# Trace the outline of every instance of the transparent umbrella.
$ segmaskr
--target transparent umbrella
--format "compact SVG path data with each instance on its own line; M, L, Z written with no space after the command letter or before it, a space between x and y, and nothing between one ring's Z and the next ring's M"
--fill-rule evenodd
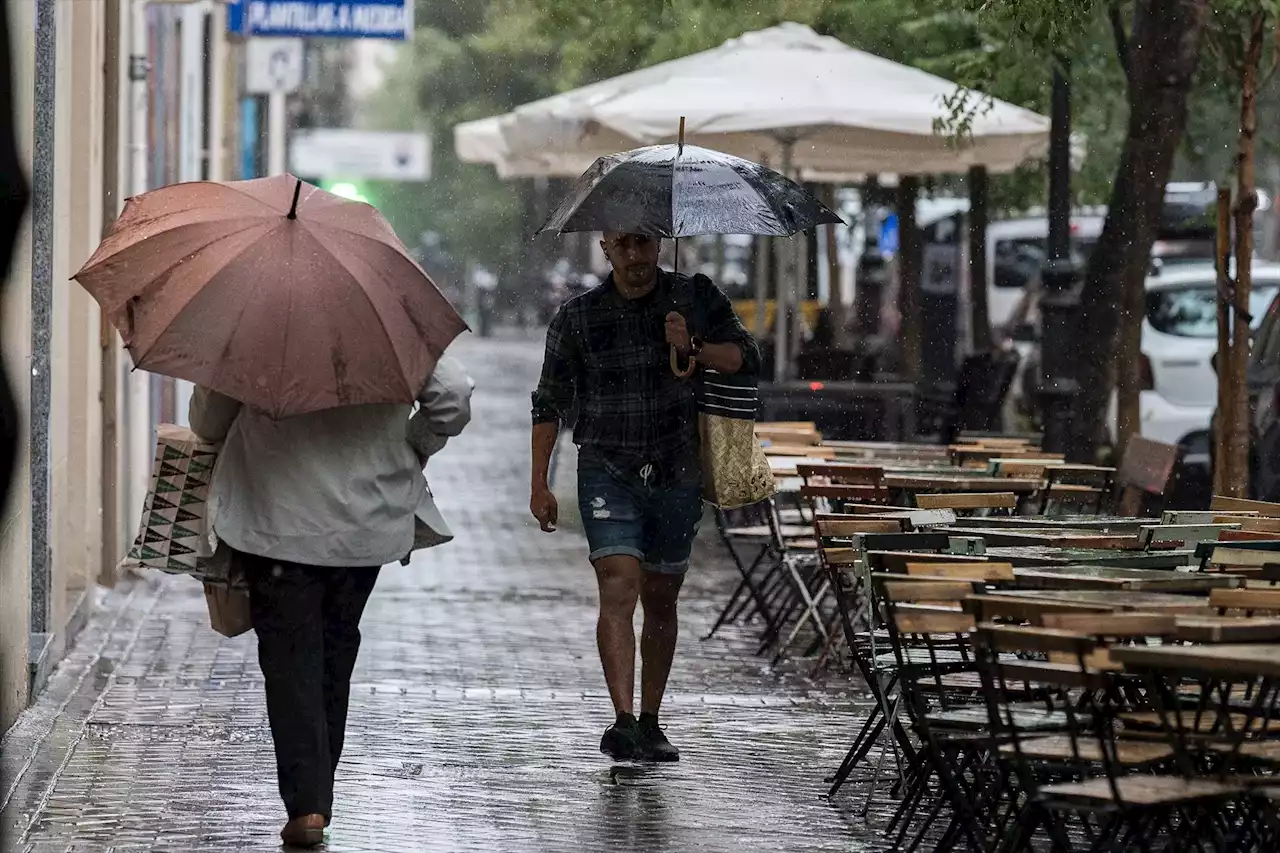
M719 234L789 236L822 224L843 224L843 220L801 186L767 167L726 153L684 144L684 122L681 118L680 141L674 144L650 146L599 158L577 181L570 192L537 233L553 232L612 231L672 238ZM690 374L694 365L679 369L677 353L671 349L672 370L681 376Z
M567 196L538 232L615 231L673 238L718 234L789 236L821 224L844 224L840 218L800 185L762 165L718 151L680 143L645 147L599 158L577 181Z

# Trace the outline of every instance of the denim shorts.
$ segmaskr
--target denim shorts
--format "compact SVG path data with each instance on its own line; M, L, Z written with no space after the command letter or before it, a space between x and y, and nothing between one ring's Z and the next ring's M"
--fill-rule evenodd
M680 575L688 571L692 547L703 513L700 485L693 483L649 484L641 480L622 476L597 461L584 461L579 464L578 477L579 508L593 563L608 556L625 555L636 557L646 570L664 574Z

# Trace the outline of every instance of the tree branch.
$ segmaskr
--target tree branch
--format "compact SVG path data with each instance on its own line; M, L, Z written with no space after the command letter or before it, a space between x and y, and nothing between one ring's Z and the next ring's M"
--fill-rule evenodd
M1108 5L1108 17L1116 47L1117 57L1124 72L1127 80L1131 80L1131 70L1128 34L1126 32L1119 2L1112 1Z

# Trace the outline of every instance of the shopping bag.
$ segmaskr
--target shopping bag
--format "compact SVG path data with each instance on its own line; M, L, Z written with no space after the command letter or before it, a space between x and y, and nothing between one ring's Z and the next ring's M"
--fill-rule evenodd
M211 627L220 634L227 637L234 637L249 631L252 626L249 594L243 590L224 585L205 583L204 589Z
M734 509L757 503L772 496L775 490L773 473L754 431L758 406L758 388L754 377L722 374L704 367L698 374L695 387L697 401L704 500L724 510Z
M189 429L162 423L157 429L157 444L150 488L145 500L138 534L123 563L129 567L155 569L169 573L190 575L202 581L224 585L230 582L230 548L220 548L213 531L214 509L210 502L210 487L219 447L205 442Z

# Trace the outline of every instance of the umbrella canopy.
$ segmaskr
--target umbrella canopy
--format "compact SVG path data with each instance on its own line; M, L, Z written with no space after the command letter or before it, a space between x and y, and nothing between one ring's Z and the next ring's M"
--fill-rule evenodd
M90 292L119 331L137 367L198 383L279 418L343 406L378 403L411 403L428 380L440 355L467 325L409 254L388 223L370 205L346 200L287 175L229 183L199 182L173 185L131 198L109 234L75 278Z
M842 224L842 220L798 184L765 167L734 156L696 146L672 144L646 147L601 158L582 176L539 232L615 231L675 238L711 234L748 234L787 236L820 224Z
M687 116L689 132L701 143L748 158L779 164L789 157L795 170L836 174L867 173L925 174L963 171L976 164L1004 172L1047 149L1049 122L1045 117L996 99L973 120L971 137L961 146L934 131L934 123L948 114L944 99L957 93L956 83L855 49L800 24L790 23L735 38L719 47L519 107L511 113L487 120L489 145L477 145L470 124L458 126L454 134L460 157L494 164L507 173L553 174L574 155L598 156L619 148L671 139L680 116ZM503 143L493 145L495 119Z

